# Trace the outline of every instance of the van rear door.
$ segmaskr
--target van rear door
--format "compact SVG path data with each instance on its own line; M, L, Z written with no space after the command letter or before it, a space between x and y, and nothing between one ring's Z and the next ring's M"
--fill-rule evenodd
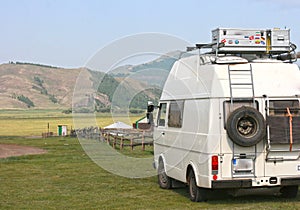
M257 170L257 168L263 168L264 158L260 155L264 152L263 140L265 137L265 128L266 126L264 116L258 111L258 103L256 100L254 106L252 99L243 99L232 101L226 101L223 103L224 109L224 127L226 130L226 135L224 134L221 144L222 145L221 154L223 155L222 172L222 178L256 177L263 174L263 170Z
M298 147L300 143L300 121L299 100L295 99L273 100L271 99L266 102L267 112L267 137L268 151L267 160L271 161L276 160L292 160L293 156L297 159L299 155L299 151Z

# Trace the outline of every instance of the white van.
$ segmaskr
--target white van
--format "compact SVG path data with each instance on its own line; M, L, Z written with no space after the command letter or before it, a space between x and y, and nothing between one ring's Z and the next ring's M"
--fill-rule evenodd
M158 181L161 188L170 189L174 180L186 183L189 187L190 200L195 201L202 201L207 199L206 194L216 189L232 189L272 187L280 187L280 192L283 197L296 197L300 180L300 108L299 104L300 92L300 72L298 66L292 62L297 58L294 51L296 47L290 43L290 31L286 29L263 30L259 29L234 29L218 28L212 32L212 44L198 44L194 49L209 48L207 52L183 58L175 63L166 81L158 107L158 112L154 130L154 164L158 172Z

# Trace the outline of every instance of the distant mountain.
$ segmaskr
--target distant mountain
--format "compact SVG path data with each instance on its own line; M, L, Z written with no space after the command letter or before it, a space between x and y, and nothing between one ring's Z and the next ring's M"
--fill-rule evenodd
M70 69L56 68L30 64L17 64L12 63L8 64L4 64L0 65L0 109L23 108L35 107L42 109L65 108L70 106L72 99L72 91L74 87L74 83L81 69Z
M119 101L116 101L113 105L121 106L122 103L131 99L130 107L135 108L146 108L147 102L150 100L157 104L159 100L164 84L174 63L180 58L190 56L191 54L186 53L179 51L174 51L161 56L149 62L137 65L126 65L118 67L109 72L109 75L116 79L124 88L119 88L120 92L116 91L118 96ZM134 97L132 100L132 95Z
M137 65L127 65L116 68L108 74L101 72L91 71L85 68L71 69L67 69L37 64L12 62L0 65L0 109L26 109L30 108L45 109L70 109L72 106L72 98L75 102L75 109L83 111L94 111L92 109L99 111L108 111L112 108L122 109L129 106L132 109L145 109L148 100L157 101L159 100L162 88L171 68L176 60L182 56L182 52L176 51L158 58L150 62ZM87 85L82 91L85 97L78 99L74 99L73 93L78 75L84 71L85 73L85 78L91 86ZM86 110L85 107L90 107Z
M176 61L182 57L186 57L191 55L180 51L174 51L161 56L158 58L152 61L145 63L137 65L127 65L121 66L116 68L110 72L108 73L111 75L115 78L125 78L129 77L136 80L141 81L142 81L148 85L153 85L162 88L173 65L175 61Z

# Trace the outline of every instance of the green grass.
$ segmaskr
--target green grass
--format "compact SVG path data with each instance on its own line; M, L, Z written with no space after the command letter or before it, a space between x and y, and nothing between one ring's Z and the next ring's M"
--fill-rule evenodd
M218 193L218 197L207 202L199 203L190 202L188 198L187 190L184 188L169 190L163 190L158 187L156 177L152 177L140 179L133 179L121 177L115 175L107 172L91 161L82 149L77 139L55 137L57 138L35 139L9 136L11 137L0 137L0 143L10 143L24 145L36 146L45 149L49 152L42 155L31 155L16 157L12 157L5 159L0 159L0 209L202 209L300 209L300 195L296 199L288 200L271 196L264 195L254 196L246 196L234 198L227 196L223 196ZM139 156L148 157L152 155L150 148L142 155L140 148L135 148L134 151L125 150L123 154L129 154L132 156Z
M158 186L156 177L137 179L124 178L110 173L106 171L93 162L83 150L77 138L63 138L59 137L42 139L42 138L27 138L19 136L35 136L47 131L47 123L50 122L50 131L57 133L57 124L66 124L70 127L74 125L72 115L62 114L60 110L0 110L0 143L27 145L46 149L48 153L41 155L30 155L0 159L0 209L201 209L300 209L300 195L295 199L288 200L266 195L245 196L233 198L223 193L217 193L215 198L203 203L194 203L189 200L186 188L181 188L169 190L162 190ZM133 151L128 146L121 151L124 155L141 158L152 158L154 148L147 146L145 151L141 151L141 147L135 147ZM96 118L98 126L102 127L114 122L109 114L97 114ZM83 121L88 124L92 119L82 114ZM129 116L132 122L142 116ZM137 170L135 167L128 170ZM119 116L118 120L123 118Z

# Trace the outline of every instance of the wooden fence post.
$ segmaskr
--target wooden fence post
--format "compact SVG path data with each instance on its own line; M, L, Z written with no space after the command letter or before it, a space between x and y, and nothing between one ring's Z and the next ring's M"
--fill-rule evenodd
M103 136L104 138L103 131L100 127L100 131L99 140L100 142L102 139L102 143L103 141Z
M107 137L107 144L111 145L110 144L110 134L108 133L106 133Z
M120 148L121 151L123 148L123 134L121 137Z
M116 143L116 141L117 135L114 136L113 145L114 150L115 149Z
M142 138L142 151L146 150L145 149L145 145L144 143L145 137L145 131L143 131Z

